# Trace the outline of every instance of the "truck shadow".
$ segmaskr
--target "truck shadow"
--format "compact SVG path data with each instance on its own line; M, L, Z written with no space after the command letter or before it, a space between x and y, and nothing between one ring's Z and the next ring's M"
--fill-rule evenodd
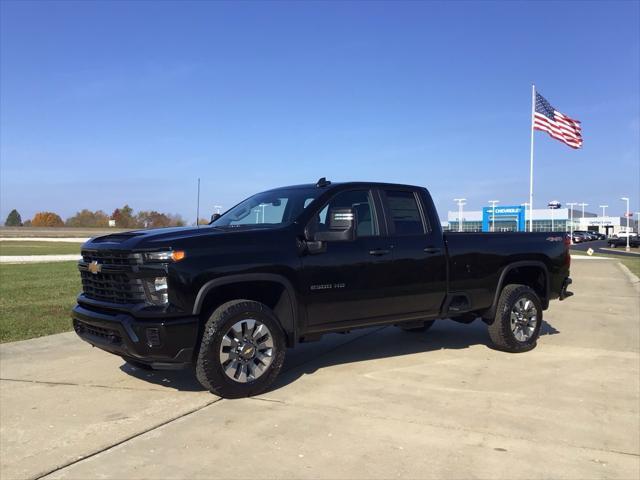
M196 379L194 369L190 368L179 370L149 370L137 367L125 362L119 367L122 372L126 374L149 383L158 385L180 391L192 392L205 391L205 390Z
M479 320L467 325L441 319L427 332L406 332L393 326L374 327L354 331L348 334L327 334L320 341L300 344L294 349L289 349L283 370L274 384L268 391L276 390L293 382L303 375L310 375L321 369L352 363L416 354L445 349L463 349L478 345L491 346L486 325ZM122 372L147 382L180 391L195 392L204 390L195 377L193 368L173 371L146 370L124 363L120 367ZM545 320L541 329L541 336L559 334L558 330Z
M348 335L332 334L328 335L320 342L304 344L293 350L289 350L283 371L269 391L273 391L283 387L304 375L310 375L321 369L352 363L425 353L432 351L465 349L477 345L484 345L488 348L492 348L486 324L478 319L470 324L462 324L448 320L439 320L428 332L406 332L396 327L388 326L361 330ZM540 336L553 335L561 333L545 320L542 325Z

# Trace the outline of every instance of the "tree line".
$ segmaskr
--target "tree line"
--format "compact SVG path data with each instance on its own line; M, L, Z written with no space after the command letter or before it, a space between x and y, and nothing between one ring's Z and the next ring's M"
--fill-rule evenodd
M135 212L128 204L116 209L109 215L101 210L92 211L87 209L81 210L64 221L61 216L54 212L42 211L35 214L33 218L23 221L19 212L15 208L10 212L5 221L5 226L12 227L66 227L105 228L110 227L110 220L114 220L116 228L154 228L176 226L183 226L187 224L180 215L164 213L153 210Z

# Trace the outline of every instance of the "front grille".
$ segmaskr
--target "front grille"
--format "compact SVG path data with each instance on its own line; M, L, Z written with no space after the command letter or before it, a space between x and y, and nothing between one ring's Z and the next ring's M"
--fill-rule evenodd
M76 320L74 323L74 328L76 332L80 335L87 335L99 338L113 344L119 344L123 341L120 335L117 331L105 328L92 325L82 322Z
M95 261L103 265L137 265L142 263L142 254L134 254L126 252L102 251L83 250L81 253L84 261L88 263Z
M133 272L134 266L141 263L141 254L134 254L126 252L102 251L82 250L83 260L80 264L80 272L84 295L88 298L100 301L121 304L136 304L145 302L146 298L142 278L132 278L128 273ZM97 262L103 271L92 273L87 269L87 263Z
M122 304L141 303L145 302L145 296L143 284L141 279L131 279L125 274L119 274L101 273L93 274L87 271L80 271L84 294L89 298L102 301Z

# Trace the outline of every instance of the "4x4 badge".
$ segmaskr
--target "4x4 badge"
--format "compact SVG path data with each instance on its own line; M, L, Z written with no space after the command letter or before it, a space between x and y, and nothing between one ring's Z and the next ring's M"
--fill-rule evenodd
M88 269L92 274L96 274L100 272L101 272L101 264L100 264L95 260L88 264Z

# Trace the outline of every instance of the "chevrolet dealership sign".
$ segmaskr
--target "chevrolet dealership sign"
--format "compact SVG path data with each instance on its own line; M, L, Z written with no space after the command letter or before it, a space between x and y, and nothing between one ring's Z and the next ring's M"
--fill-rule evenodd
M522 206L504 206L500 207L484 207L482 213L482 230L489 233L492 220L495 216L496 227L496 231L499 231L503 228L507 228L519 231L525 231L525 208Z

